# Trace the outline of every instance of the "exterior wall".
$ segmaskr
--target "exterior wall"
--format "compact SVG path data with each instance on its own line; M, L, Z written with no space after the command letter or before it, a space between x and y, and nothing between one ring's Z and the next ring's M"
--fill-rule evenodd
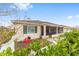
M40 37L41 33L41 27L39 26L37 26L37 33L28 34L24 34L24 37L29 36L33 39L38 38ZM27 24L27 26L28 26L28 25Z
M26 36L30 36L32 39L39 38L41 34L41 26L38 25L34 25L34 26L37 26L37 33L32 33L32 34L23 34L23 24L17 24L17 25L14 25L15 28L16 35L19 36L19 37L17 37L18 39L19 37L26 37ZM26 26L28 26L27 24ZM33 25L32 26L33 26Z
M34 26L37 26L37 33L27 34L23 34L23 24L17 24L15 25L14 25L16 33L19 37L22 36L23 37L30 36L32 40L33 39L40 38L41 34L41 25L37 25L33 24L35 25L31 24L30 25ZM46 33L46 25L43 25L43 28L44 32L43 30L44 36L43 34L42 38L47 38ZM67 32L71 30L66 27L63 27L63 32ZM56 26L56 34L58 34L58 26ZM29 26L29 25L30 24L24 24L27 26Z

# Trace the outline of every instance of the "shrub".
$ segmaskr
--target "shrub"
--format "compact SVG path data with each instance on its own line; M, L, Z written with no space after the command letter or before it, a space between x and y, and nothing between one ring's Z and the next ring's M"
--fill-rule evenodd
M8 48L7 49L2 51L0 54L0 56L12 56L13 54L12 49L10 47Z
M61 35L58 41L57 40L57 44L54 45L53 43L53 45L49 44L46 40L46 43L44 44L46 44L48 48L46 48L42 50L41 51L41 47L40 42L41 44L40 40L35 40L32 42L30 44L28 48L23 48L19 50L17 50L12 53L11 49L9 47L8 49L3 51L3 52L0 53L1 56L10 56L8 55L12 56L10 55L19 56L29 56L32 49L33 50L36 52L36 56L79 56L79 30L73 30L70 32L66 32L65 34Z
M17 50L13 52L13 55L16 56L28 56L29 55L31 50L28 48L24 48L22 49L17 51Z
M35 51L39 50L41 48L39 40L34 40L34 42L30 43L29 48Z
M73 30L70 32L66 32L63 36L62 34L62 38L59 38L59 40L56 45L51 45L53 46L48 45L48 49L44 49L43 51L39 50L41 51L38 51L36 55L41 56L79 56L79 30Z

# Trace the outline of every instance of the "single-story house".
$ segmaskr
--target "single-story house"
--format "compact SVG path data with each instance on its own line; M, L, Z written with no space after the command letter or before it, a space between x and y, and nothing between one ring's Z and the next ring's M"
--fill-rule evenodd
M41 38L46 38L46 36L51 35L53 35L61 33L66 32L71 30L71 28L67 26L57 24L44 21L36 20L12 20L12 22L14 25L15 30L16 34L23 36L23 37L28 36L29 36L33 39L43 37Z

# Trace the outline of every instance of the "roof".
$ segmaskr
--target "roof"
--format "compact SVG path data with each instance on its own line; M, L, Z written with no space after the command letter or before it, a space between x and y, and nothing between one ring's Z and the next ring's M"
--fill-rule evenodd
M13 24L18 23L28 22L37 23L49 23L49 22L37 20L12 20ZM54 24L53 22L52 24Z
M30 23L34 23L42 25L42 24L51 25L55 25L58 26L56 25L61 26L68 27L70 26L61 25L49 22L37 20L12 20L12 23L15 24L21 24Z

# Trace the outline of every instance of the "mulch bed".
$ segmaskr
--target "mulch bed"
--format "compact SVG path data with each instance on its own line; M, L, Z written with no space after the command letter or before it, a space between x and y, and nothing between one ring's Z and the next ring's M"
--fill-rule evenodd
M36 40L32 40L32 42L31 42L27 44L26 44L21 41L19 42L15 41L15 50L18 50L24 48L28 48L30 43L32 43L37 40L39 41L40 42L40 46L43 47L47 46L46 45L45 39L36 39Z

